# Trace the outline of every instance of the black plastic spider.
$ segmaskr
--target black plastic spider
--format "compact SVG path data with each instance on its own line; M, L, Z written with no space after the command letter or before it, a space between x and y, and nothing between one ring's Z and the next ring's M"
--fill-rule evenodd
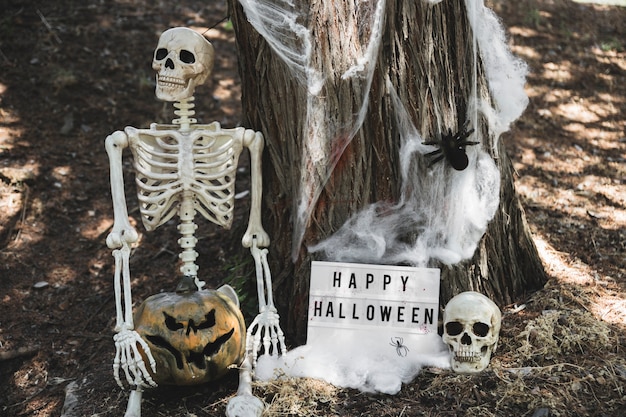
M436 157L430 162L429 167L440 161L445 157L452 167L459 171L463 170L468 167L469 161L465 149L467 146L479 144L479 142L467 141L467 139L474 131L474 129L467 131L468 123L465 123L462 129L454 135L449 128L447 134L442 135L440 140L435 139L430 141L424 142L425 145L429 145L440 146L437 150L427 153L425 157Z

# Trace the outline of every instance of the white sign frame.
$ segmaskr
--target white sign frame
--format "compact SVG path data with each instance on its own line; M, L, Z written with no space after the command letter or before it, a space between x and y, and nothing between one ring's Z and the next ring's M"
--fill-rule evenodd
M308 315L307 344L326 340L330 343L342 343L349 349L360 349L384 352L401 357L409 357L423 353L438 352L441 347L441 340L437 333L439 304L440 270L434 268L313 261L311 267L311 277Z

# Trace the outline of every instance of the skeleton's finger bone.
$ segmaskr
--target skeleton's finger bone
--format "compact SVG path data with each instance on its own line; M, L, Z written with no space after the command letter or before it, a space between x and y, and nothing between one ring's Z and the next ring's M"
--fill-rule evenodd
M144 338L139 337L137 341L138 341L141 347L148 359L152 371L156 373L156 362L153 356L148 344L142 339ZM139 354L135 346L134 350L138 356Z
M135 369L135 385L140 386L144 378L151 386L156 387L157 385L152 378L149 373L142 358L141 357L138 351L136 344L133 344L132 347L135 360L136 364ZM156 372L156 365L153 358L150 360L152 369ZM144 344L147 348L147 344L141 339L138 339L143 348ZM148 347L148 352L150 357L152 356Z

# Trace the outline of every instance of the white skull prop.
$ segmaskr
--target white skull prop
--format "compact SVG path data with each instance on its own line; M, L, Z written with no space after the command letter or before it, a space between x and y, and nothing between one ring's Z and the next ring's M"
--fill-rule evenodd
M449 347L451 354L451 366L454 371L460 373L477 373L482 371L488 366L492 353L496 350L501 324L501 312L494 302L482 294L472 291L468 291L457 295L451 299L445 308L443 316L444 324L444 332L442 339Z
M170 102L183 100L193 96L195 87L204 83L212 71L214 58L214 52L212 44L198 33L188 28L178 27L163 31L154 54L152 66L156 72L156 95L159 99Z

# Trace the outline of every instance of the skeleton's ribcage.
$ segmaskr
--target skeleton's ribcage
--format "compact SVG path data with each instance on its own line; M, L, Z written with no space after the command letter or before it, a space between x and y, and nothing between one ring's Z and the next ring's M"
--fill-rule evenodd
M138 135L130 140L136 174L139 204L142 220L147 230L152 230L171 219L177 212L184 195L194 199L194 208L207 219L226 228L230 228L233 217L234 188L238 157L241 151L241 144L231 135L215 132L206 132L194 131L184 134L177 131L160 131L143 129L137 131Z

